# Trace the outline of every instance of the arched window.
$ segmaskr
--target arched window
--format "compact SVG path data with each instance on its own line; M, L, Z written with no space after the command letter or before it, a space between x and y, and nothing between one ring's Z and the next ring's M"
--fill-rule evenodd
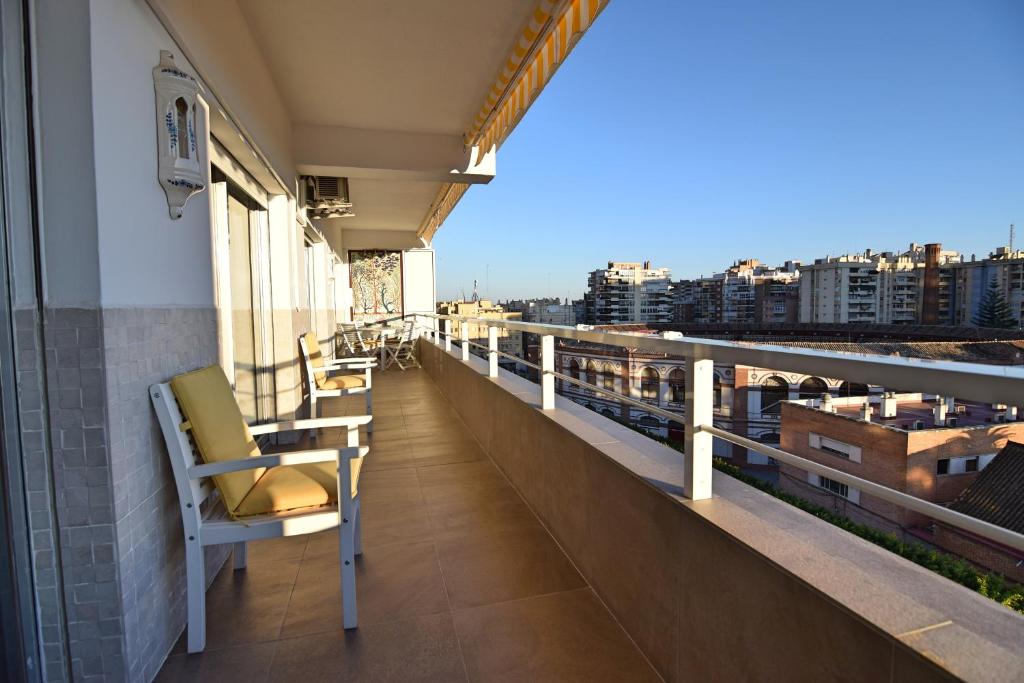
M866 396L870 393L867 384L853 383L843 381L838 389L838 396L842 397L857 396Z
M600 411L601 415L610 419L617 419L615 414L611 409L605 408Z
M646 427L659 428L663 427L662 423L657 419L652 416L648 415L644 415L638 419L637 423L641 426Z
M672 403L685 404L685 371L680 368L673 368L668 375L669 395L669 399Z
M569 369L569 374L572 378L577 379L582 379L581 374L581 370L580 361L573 359L570 364Z
M641 373L641 399L657 402L659 395L659 386L660 382L658 373L654 368L646 367Z
M764 380L761 385L761 409L763 414L779 415L781 411L781 402L788 399L788 383L780 377L773 375Z
M758 436L758 441L768 445L777 446L781 444L781 437L780 433L776 431L764 432Z
M596 364L592 361L588 361L586 369L586 376L585 380L588 384L592 385L596 385L597 381L597 369Z
M600 379L599 386L604 389L610 391L615 391L615 374L613 369L608 365L604 365L600 374Z
M815 377L808 377L802 381L799 387L799 399L821 398L822 395L827 392L827 385L822 379Z

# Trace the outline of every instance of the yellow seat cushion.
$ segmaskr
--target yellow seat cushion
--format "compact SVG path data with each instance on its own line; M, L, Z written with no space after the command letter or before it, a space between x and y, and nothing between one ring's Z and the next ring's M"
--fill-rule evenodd
M319 387L324 390L341 390L358 388L362 388L366 386L365 376L361 375L336 375L325 380Z
M316 482L328 492L330 504L337 503L337 490L335 462L321 462L292 466ZM353 498L357 495L359 478L363 462L363 457L350 459L351 485L351 494Z
M170 385L185 418L189 423L192 437L203 461L209 463L238 460L262 454L242 416L227 378L220 366L214 365L203 369L179 375L171 380ZM263 476L265 467L213 476L214 482L224 501L228 511L233 513L252 488Z
M317 386L322 388L327 378L326 371L322 370L324 366L324 361L320 346L319 341L315 333L311 331L306 333L303 337L307 351L309 355L309 360L314 369L314 378Z
M235 511L236 515L241 517L279 512L324 505L330 500L326 489L319 483L294 467L274 467L268 469L247 494Z

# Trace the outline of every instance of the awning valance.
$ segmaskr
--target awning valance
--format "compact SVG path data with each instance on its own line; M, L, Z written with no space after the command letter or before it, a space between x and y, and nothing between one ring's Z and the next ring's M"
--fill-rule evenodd
M559 3L554 0L541 0L529 23L490 91L482 108L471 127L464 136L467 146L477 145L481 156L499 148L567 56L572 48L606 5L609 0L569 0ZM458 183L445 183L439 192L418 232L419 236L429 241L469 186Z

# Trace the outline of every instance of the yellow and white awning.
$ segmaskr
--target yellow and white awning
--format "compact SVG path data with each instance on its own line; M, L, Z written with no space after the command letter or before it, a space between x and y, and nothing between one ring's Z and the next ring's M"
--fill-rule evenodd
M575 45L606 5L609 0L541 0L529 23L490 91L482 108L464 138L467 146L478 145L480 157L499 148ZM429 241L468 188L467 184L447 183L442 186L418 232L419 236Z

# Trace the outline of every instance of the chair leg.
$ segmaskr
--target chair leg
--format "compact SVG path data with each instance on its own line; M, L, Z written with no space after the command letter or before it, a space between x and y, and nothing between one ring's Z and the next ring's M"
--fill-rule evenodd
M352 517L353 510L351 506L346 505L342 513L343 517L340 527L340 548L341 582L343 617L343 629L354 629L358 626L357 614L355 566L354 562L355 552L355 521ZM346 513L349 517L345 518Z
M187 653L195 653L202 652L205 648L206 637L205 610L205 573L203 549L199 542L198 538L186 541L187 604Z
M361 507L357 498L354 504L354 544L353 542L355 556L362 556L361 531Z
M372 416L372 390L368 390L365 395L366 414ZM371 434L373 431L373 423L372 419L366 426L367 434Z
M247 544L244 542L238 542L233 545L233 566L234 570L246 569L247 565Z
M315 395L311 389L310 398L310 419L316 419L318 416L317 400ZM315 440L317 439L317 428L311 428L309 433L310 439Z

